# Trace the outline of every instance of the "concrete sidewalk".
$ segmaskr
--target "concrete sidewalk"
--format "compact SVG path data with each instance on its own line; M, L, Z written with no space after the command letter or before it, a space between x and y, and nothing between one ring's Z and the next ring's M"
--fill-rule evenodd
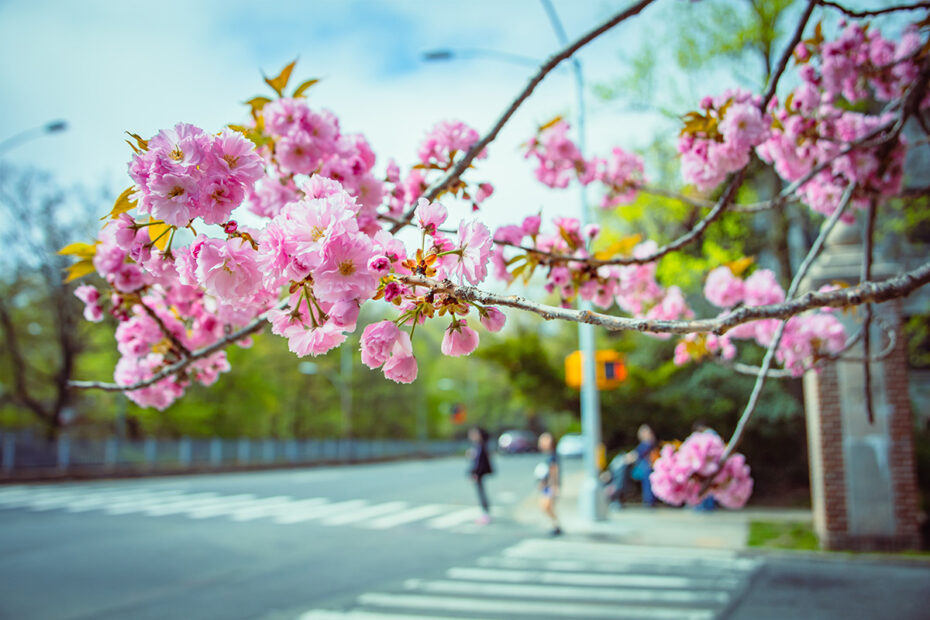
M774 521L812 522L811 510L805 509L752 508L739 510L720 509L708 512L699 512L687 507L679 508L660 505L652 509L641 505L628 506L618 510L609 510L605 522L590 522L578 513L578 490L582 477L581 473L565 476L556 509L565 535L571 537L585 537L627 544L662 546L689 547L746 550L750 521ZM545 532L550 524L538 506L536 497L528 497L514 511L514 520Z

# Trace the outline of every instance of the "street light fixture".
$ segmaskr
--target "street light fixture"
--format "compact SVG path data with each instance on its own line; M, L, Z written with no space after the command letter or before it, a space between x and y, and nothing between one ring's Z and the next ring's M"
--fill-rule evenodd
M578 327L579 348L582 362L582 384L580 390L582 429L585 447L584 454L584 470L585 474L579 494L579 513L590 521L600 521L606 518L606 503L600 486L598 457L601 443L601 427L600 404L596 370L594 325L579 322ZM516 54L484 49L471 49L458 51L449 49L438 49L425 52L421 56L424 61L447 61L457 57L480 56L521 64L541 65L539 60ZM575 85L577 146L583 157L586 150L584 84L581 63L574 54L570 59ZM541 0L554 31L562 47L569 44L564 28L550 0ZM580 185L580 222L583 230L589 222L586 186ZM592 310L591 303L579 298L578 306L583 312Z
M64 120L58 119L39 126L27 129L11 136L0 142L0 153L7 151L19 145L46 134L59 133L68 129L68 123Z

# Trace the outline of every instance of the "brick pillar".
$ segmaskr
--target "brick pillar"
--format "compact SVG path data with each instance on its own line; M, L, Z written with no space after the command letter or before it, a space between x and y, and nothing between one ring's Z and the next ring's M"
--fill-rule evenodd
M901 332L901 306L898 301L874 305L875 319L871 333L873 355L882 349L887 340L881 325L896 332L896 346L888 357L870 364L873 422L867 421L864 364L861 360L842 360L822 364L819 370L808 371L804 377L812 498L815 528L824 549L897 550L919 548L918 500L913 443L913 419L908 391L908 370L904 342ZM811 272L805 287L813 289L837 280L855 284L858 280L862 253L858 230L852 226L844 226L832 234L820 259ZM850 335L858 330L862 313L839 313ZM900 271L896 265L878 263L873 269L873 277L880 279ZM862 347L858 343L847 355L862 358Z

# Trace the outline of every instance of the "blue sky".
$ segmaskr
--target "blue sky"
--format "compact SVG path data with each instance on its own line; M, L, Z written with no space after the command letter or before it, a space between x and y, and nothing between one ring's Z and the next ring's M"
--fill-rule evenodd
M538 0L450 2L434 1L259 2L201 1L130 2L33 0L0 2L0 139L53 119L65 118L70 130L33 141L10 152L5 158L51 170L65 183L82 182L94 185L105 179L117 190L129 184L124 169L130 153L121 133L127 129L147 137L182 120L214 131L246 117L243 101L266 90L260 73L273 74L293 58L300 58L294 78L320 77L323 81L311 91L310 105L332 109L340 118L345 131L366 133L379 157L380 167L392 156L404 167L413 163L417 144L432 124L443 119L462 119L484 133L523 85L534 69L480 57L441 63L423 63L419 54L432 48L494 49L542 59L560 47ZM552 195L535 186L528 163L522 160L518 147L541 121L572 111L571 81L567 70L552 75L511 122L473 178L495 181L499 192L488 205L491 222L498 225L538 210L564 210L565 194ZM645 140L642 124L602 103L591 101L592 149L606 153L611 145ZM591 44L582 55L589 84L616 76L618 51L640 30L625 27ZM555 0L570 39L581 34L629 3L604 1L578 2Z

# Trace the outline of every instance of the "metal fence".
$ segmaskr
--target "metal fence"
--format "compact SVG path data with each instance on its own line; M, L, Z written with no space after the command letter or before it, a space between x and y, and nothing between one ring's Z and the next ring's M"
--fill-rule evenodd
M136 441L114 437L103 439L78 439L63 435L51 441L26 433L1 432L0 437L0 478L36 475L45 472L51 474L125 472L145 472L247 468L361 462L400 458L441 456L463 453L468 442L451 440L329 439L300 440L195 438L166 439L150 438Z

